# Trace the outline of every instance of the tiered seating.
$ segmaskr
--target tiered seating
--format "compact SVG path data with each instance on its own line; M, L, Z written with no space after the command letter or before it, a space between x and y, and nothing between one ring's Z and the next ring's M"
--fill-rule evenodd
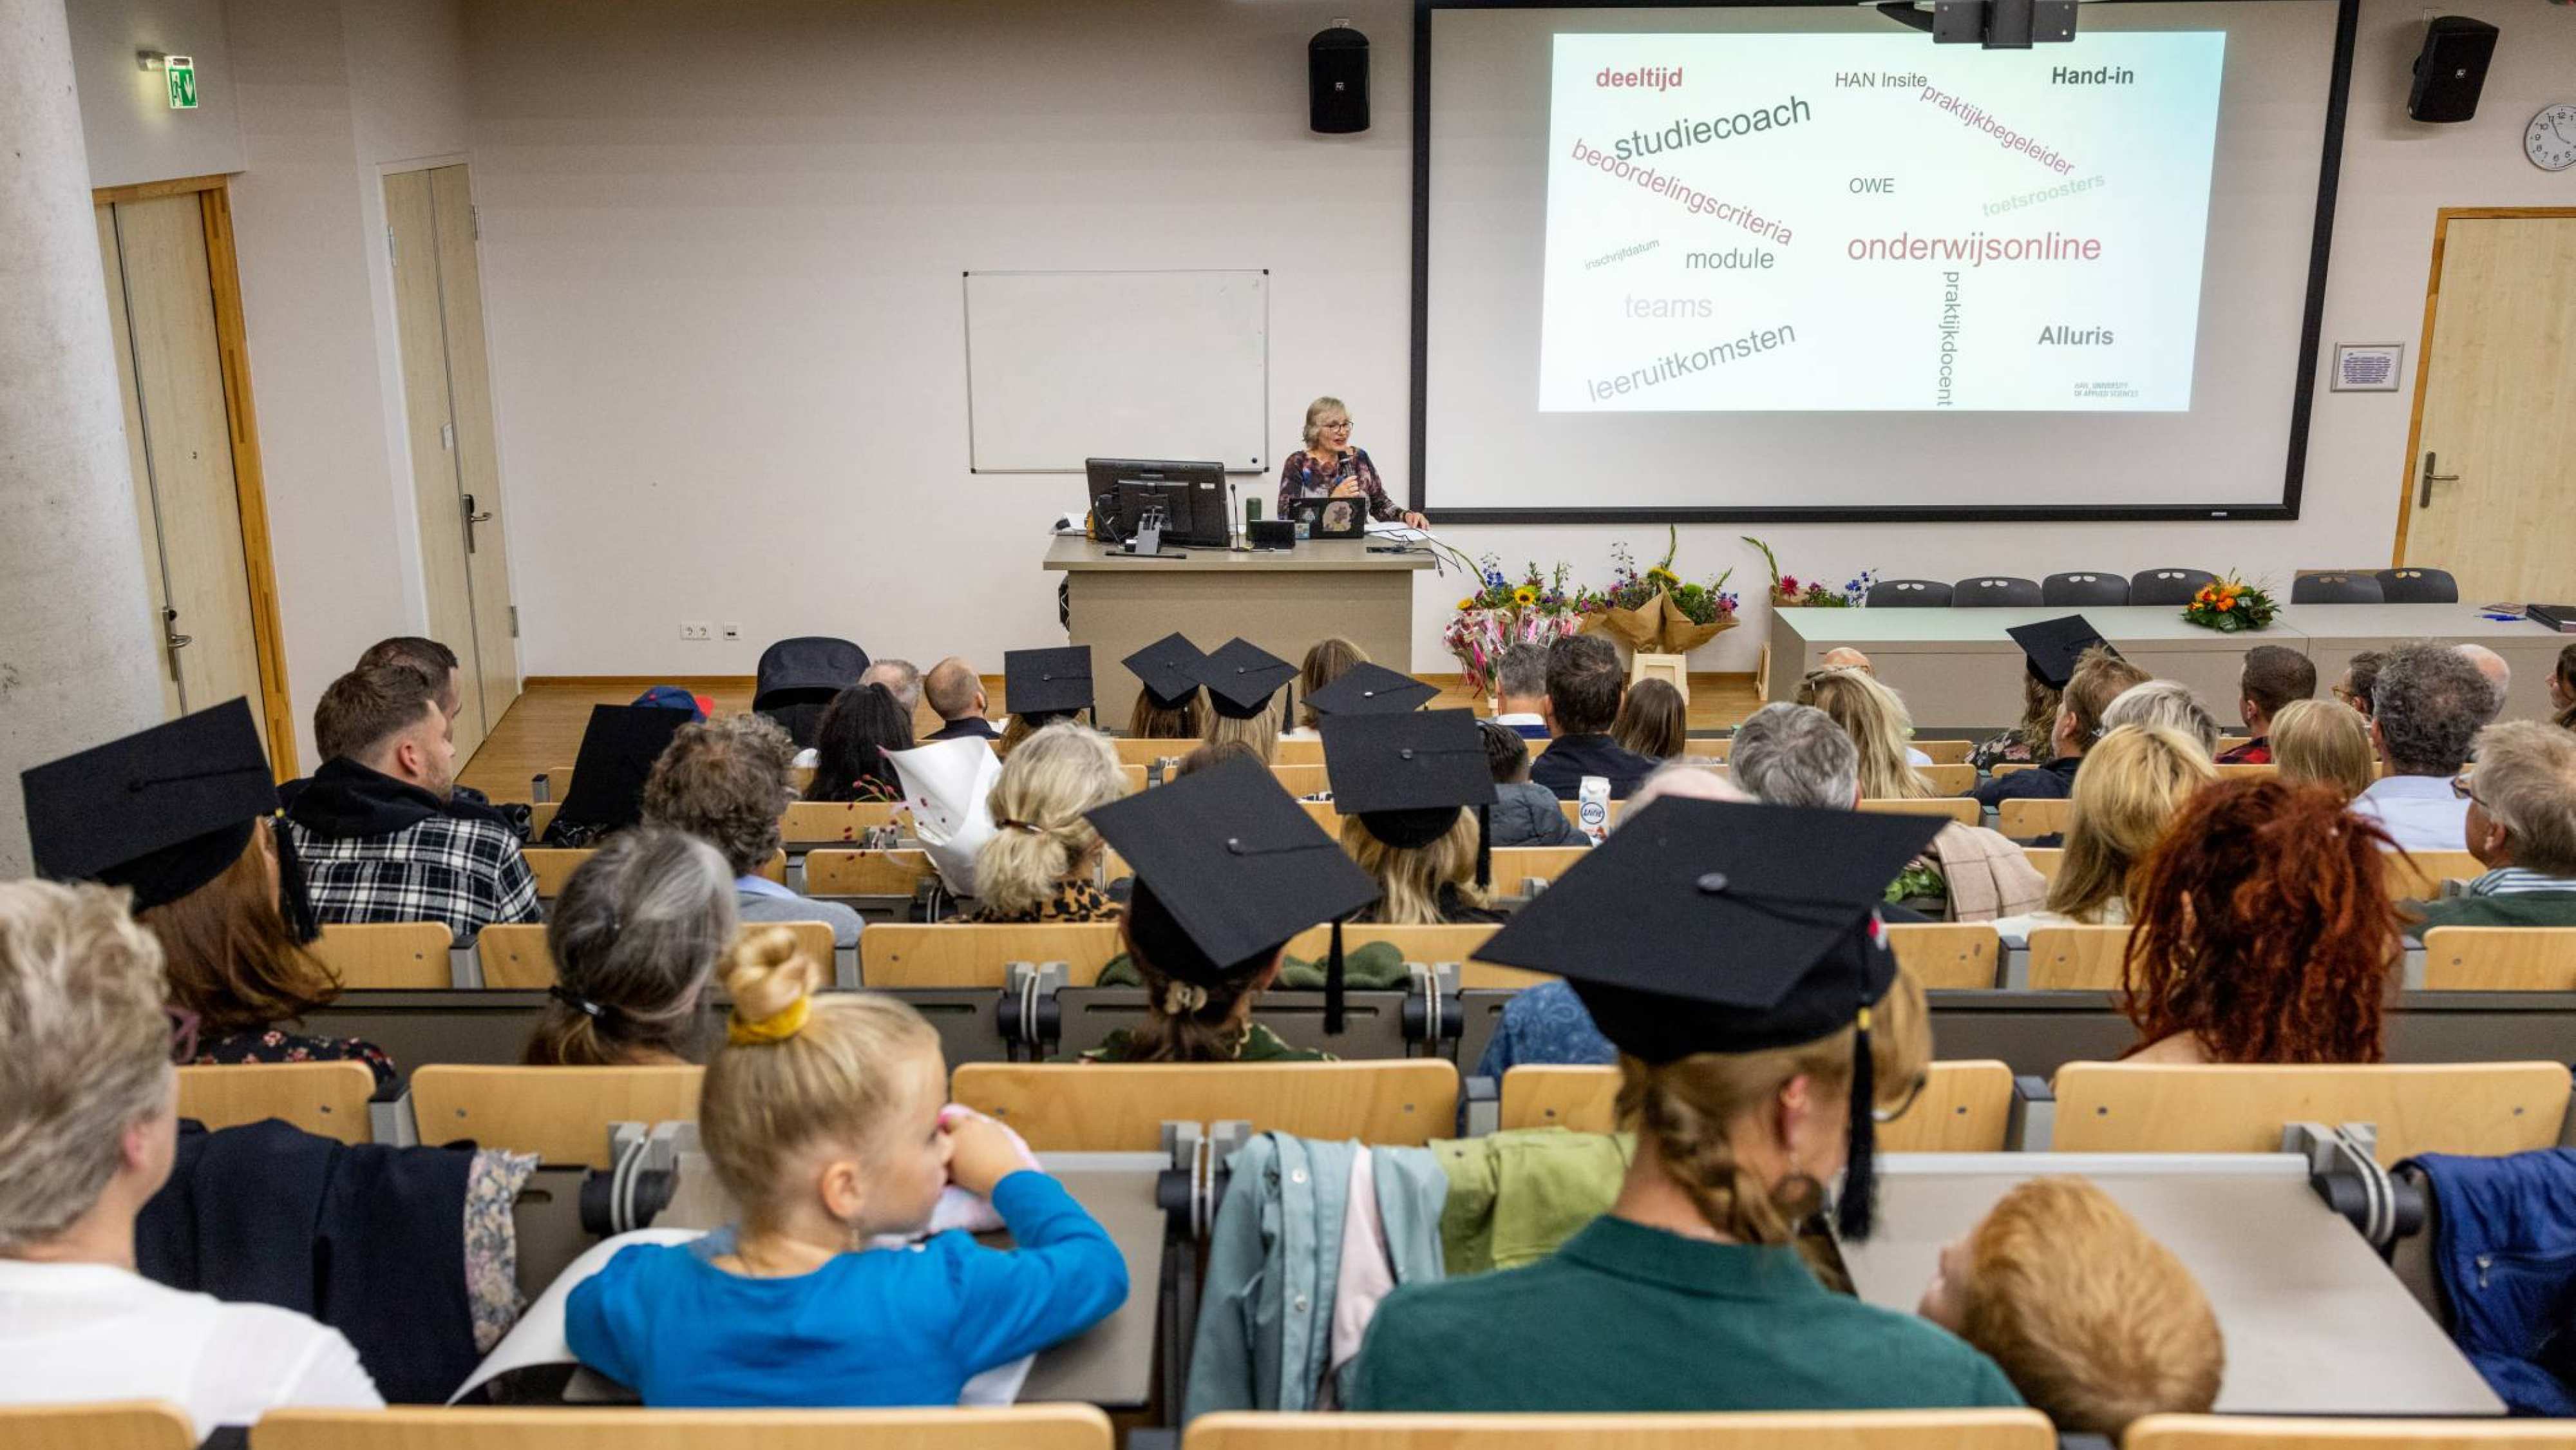
M542 990L553 985L557 977L546 939L546 927L540 923L488 925L477 937L476 952L483 987L501 989ZM819 962L830 962L834 955L831 925L823 922L747 923L743 931L766 929L769 925L784 925L798 936L800 948Z
M2013 1081L2009 1068L1999 1061L1936 1062L1921 1092L1903 1115L1877 1128L1880 1148L1898 1152L1997 1152L2006 1149L2012 1109ZM1516 1067L1502 1077L1499 1125L1504 1130L1554 1126L1582 1132L1610 1132L1616 1127L1615 1102L1620 1079L1617 1068L1584 1066Z
M612 1122L694 1121L704 1069L697 1066L531 1067L424 1065L411 1073L410 1096L421 1141L434 1144L469 1138L482 1147L537 1154L546 1164L606 1167L607 1127Z
M197 1450L199 1441L187 1416L176 1407L160 1402L134 1402L63 1406L0 1406L0 1450L179 1450Z
M1528 1414L1508 1415L1208 1414L1189 1423L1182 1450L1457 1450L1466 1446L1507 1450L2053 1450L2057 1437L2045 1417L2030 1409L1829 1413L1595 1415Z
M2555 1146L2560 1140L2570 1099L2570 1072L2563 1063L2330 1066L2182 1065L2086 1062L2066 1064L2055 1076L2056 1113L2052 1145L2058 1152L2276 1152L2283 1124L2302 1121L2374 1123L2382 1165L2422 1152L2498 1155Z
M1370 1144L1417 1146L1454 1133L1459 1085L1457 1070L1447 1061L1431 1059L1346 1063L1087 1064L966 1064L955 1069L951 1098L1008 1124L1039 1151L1156 1151L1164 1121L1246 1121L1252 1130L1331 1138L1353 1137Z
M2576 992L2576 930L2557 928L2438 927L2425 934L2424 987L2429 990L2481 990L2545 992Z
M2154 1415L2135 1421L2122 1441L2123 1450L2567 1450L2576 1440L2563 1421L2507 1420L2382 1420L2224 1416Z
M434 921L372 924L334 924L325 926L320 937L308 948L344 987L352 989L429 989L449 987L455 981L450 955L453 935L445 925Z
M250 1450L845 1450L856 1445L878 1450L984 1450L998 1445L1020 1450L1113 1450L1112 1425L1099 1409L1085 1405L1035 1405L996 1409L941 1408L892 1410L693 1410L621 1408L398 1408L379 1411L273 1411L251 1430Z
M212 1130L277 1118L307 1132L352 1144L371 1141L369 1103L376 1091L373 1072L358 1060L296 1063L181 1066L178 1070L178 1116L200 1121Z

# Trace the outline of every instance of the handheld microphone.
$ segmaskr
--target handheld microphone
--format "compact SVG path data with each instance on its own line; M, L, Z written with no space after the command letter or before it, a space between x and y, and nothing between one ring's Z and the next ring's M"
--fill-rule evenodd
M1229 499L1229 547L1237 552L1249 549L1245 538L1236 483L1230 475L1227 480Z

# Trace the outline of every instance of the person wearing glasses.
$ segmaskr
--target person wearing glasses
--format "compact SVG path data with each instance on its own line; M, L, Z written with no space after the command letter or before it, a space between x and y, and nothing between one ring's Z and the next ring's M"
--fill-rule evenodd
M2437 926L2576 926L2576 735L2547 722L2523 721L2491 725L2477 737L2475 773L2453 780L2453 790L2467 801L2463 845L2487 870L2469 883L2462 895L2405 904L2420 921L2406 928L2411 937Z
M1400 521L1414 528L1428 528L1428 520L1421 512L1402 509L1388 495L1367 453L1350 445L1352 421L1343 401L1326 395L1315 400L1306 411L1303 432L1304 447L1284 460L1276 516L1289 519L1299 501L1329 498L1364 498L1370 518L1384 522Z

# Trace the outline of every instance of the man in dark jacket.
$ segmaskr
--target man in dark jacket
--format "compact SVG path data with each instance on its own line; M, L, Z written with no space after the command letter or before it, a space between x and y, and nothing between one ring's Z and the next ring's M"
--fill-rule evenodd
M973 667L962 658L953 656L940 661L923 678L924 696L943 722L942 728L925 737L925 743L966 737L998 739L1002 733L987 720L988 698Z
M535 883L512 830L499 822L450 812L455 750L434 682L412 666L396 664L351 671L328 688L316 710L315 737L340 749L295 796L286 817L316 915L324 924L429 920L446 923L458 944L470 943L485 924L539 920Z
M2407 928L2412 937L2438 926L2576 926L2576 734L2544 722L2522 721L2489 726L2476 737L2476 771L2466 779L2468 807L2463 846L2489 870L2468 884L2463 895L2406 904L2424 920Z
M1626 799L1659 763L1621 748L1609 735L1624 694L1625 681L1614 646L1597 635L1577 635L1555 641L1549 648L1547 688L1557 738L1532 767L1532 781L1549 789L1561 800L1577 800L1584 776L1607 777L1613 799Z
M2071 671L2065 674L2060 708L2053 727L2051 759L2039 768L1996 777L1976 787L1972 796L1989 807L2014 798L2069 798L2084 754L2104 733L2103 714L2124 691L2149 679L2146 674L2105 647L2098 645L2085 649Z

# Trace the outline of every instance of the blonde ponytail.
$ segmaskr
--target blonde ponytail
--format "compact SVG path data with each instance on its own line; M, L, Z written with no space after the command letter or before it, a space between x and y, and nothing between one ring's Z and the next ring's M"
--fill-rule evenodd
M1109 738L1076 722L1060 721L1039 729L1010 754L989 798L989 810L998 830L977 852L976 893L980 910L999 917L1033 912L1054 895L1057 885L1100 849L1101 840L1086 818L1088 812L1124 796L1127 782Z

